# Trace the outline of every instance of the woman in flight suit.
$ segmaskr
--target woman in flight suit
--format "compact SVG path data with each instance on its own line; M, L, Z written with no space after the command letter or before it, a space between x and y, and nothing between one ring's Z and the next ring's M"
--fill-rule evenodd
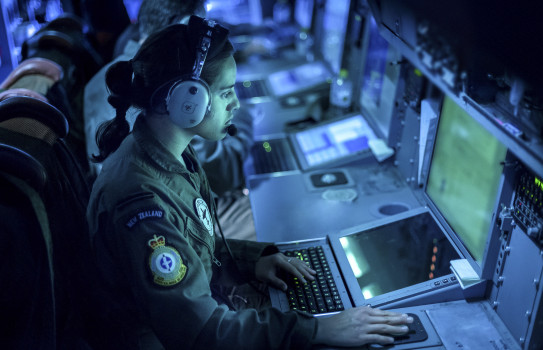
M272 245L256 242L229 240L227 247L214 232L215 210L208 181L189 143L195 134L209 140L219 140L225 137L239 103L234 90L236 67L226 29L193 15L188 25L172 25L149 37L132 60L116 62L107 73L106 82L110 91L109 102L117 109L116 117L98 130L97 137L103 168L94 185L87 214L100 280L97 287L100 297L96 310L100 317L101 347L140 349L206 349L225 348L266 349L308 348L313 344L358 345L370 342L383 343L391 342L393 338L384 334L405 333L411 319L404 315L366 307L350 309L332 317L318 319L300 312L283 313L271 307L261 309L247 308L242 310L216 301L212 294L213 286L232 283L240 284L256 280L285 290L287 284L277 276L281 269L301 279L313 280L314 272L299 259L288 259ZM124 113L131 105L142 111L130 133Z

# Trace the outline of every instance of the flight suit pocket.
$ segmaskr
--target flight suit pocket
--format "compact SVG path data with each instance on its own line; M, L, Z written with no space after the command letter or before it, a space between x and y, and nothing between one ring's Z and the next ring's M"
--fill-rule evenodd
M214 236L212 236L206 228L202 225L193 221L190 217L187 217L187 227L188 237L191 242L193 248L200 257L205 266L211 266L211 262L217 264L218 260L214 257L215 241Z

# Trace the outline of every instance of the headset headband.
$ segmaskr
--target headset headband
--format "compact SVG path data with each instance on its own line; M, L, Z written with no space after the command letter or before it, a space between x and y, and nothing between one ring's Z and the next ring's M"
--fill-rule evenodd
M212 33L215 27L216 22L212 20L202 19L207 28L205 29L200 42L199 46L197 47L196 58L193 68L192 79L199 80L211 43Z

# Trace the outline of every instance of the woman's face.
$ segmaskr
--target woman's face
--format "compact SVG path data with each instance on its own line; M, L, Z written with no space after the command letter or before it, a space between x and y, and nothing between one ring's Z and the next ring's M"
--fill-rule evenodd
M218 77L214 83L210 86L211 100L211 108L209 113L205 117L201 124L195 127L194 130L199 136L209 140L219 140L225 137L227 132L227 128L231 123L234 116L234 112L241 106L235 92L234 87L236 80L236 74L237 70L234 58L231 56L225 60L224 64Z

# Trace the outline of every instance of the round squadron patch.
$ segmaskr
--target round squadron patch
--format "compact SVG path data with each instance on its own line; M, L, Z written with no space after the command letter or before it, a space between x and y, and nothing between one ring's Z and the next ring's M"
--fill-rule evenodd
M165 238L162 236L158 236L154 235L154 238L148 241L148 245L153 249L153 251L149 259L149 264L155 283L164 286L172 286L182 281L186 274L187 268L184 264L179 253L172 247L165 245Z
M208 232L212 237L214 235L214 231L213 220L210 212L206 202L201 198L197 198L194 202L195 209L202 223L208 231Z

